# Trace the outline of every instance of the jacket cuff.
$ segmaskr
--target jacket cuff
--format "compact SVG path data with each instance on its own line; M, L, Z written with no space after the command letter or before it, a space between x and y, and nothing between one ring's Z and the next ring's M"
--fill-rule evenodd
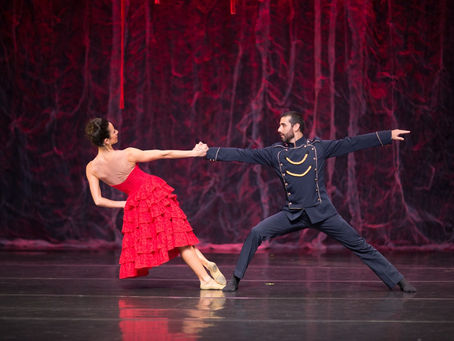
M206 155L205 158L210 161L217 161L217 157L220 149L220 147L210 147L208 150Z
M382 146L393 143L392 142L391 134L391 130L388 130L384 131L377 131L376 134L378 140L381 146Z

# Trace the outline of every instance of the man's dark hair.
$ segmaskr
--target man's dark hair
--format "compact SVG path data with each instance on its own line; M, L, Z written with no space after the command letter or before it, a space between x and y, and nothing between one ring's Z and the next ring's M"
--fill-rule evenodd
M300 125L300 129L299 129L302 133L304 130L305 124L301 113L294 111L289 111L281 114L280 118L290 116L290 118L289 122L290 122L292 126L297 123L301 124Z

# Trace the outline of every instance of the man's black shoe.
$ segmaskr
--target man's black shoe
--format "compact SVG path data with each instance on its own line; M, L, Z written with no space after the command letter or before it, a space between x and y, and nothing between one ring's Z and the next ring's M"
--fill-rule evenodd
M228 281L226 285L222 290L224 292L234 292L238 290L238 286L240 279L235 276L232 276L232 279Z
M399 288L400 286L401 291L409 293L413 293L416 292L416 288L412 285L404 278L399 282L398 281Z

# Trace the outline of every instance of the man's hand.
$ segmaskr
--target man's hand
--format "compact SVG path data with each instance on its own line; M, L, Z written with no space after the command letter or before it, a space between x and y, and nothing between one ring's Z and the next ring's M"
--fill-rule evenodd
M392 135L391 134L392 140L399 140L403 141L405 139L399 135L408 134L411 132L407 130L405 130L395 129L391 131Z

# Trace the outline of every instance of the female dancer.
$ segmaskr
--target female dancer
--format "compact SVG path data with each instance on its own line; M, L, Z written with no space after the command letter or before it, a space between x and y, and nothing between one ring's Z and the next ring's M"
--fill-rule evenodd
M198 249L194 246L198 241L185 215L181 209L172 188L161 178L145 173L138 167L137 163L163 159L170 159L205 156L208 148L205 144L199 143L191 150L142 150L134 148L127 148L123 150L114 150L113 145L118 142L118 132L114 127L112 123L103 118L94 118L86 125L86 135L91 142L98 147L98 155L86 165L86 173L92 197L97 206L117 208L124 208L122 252L120 258L120 278L136 277L147 275L149 268L163 264L179 254L199 278L201 289L222 289L225 285L225 279L215 263L208 261ZM113 201L102 196L99 184L99 180L127 194L127 201ZM213 278L209 276L204 267L206 267Z

